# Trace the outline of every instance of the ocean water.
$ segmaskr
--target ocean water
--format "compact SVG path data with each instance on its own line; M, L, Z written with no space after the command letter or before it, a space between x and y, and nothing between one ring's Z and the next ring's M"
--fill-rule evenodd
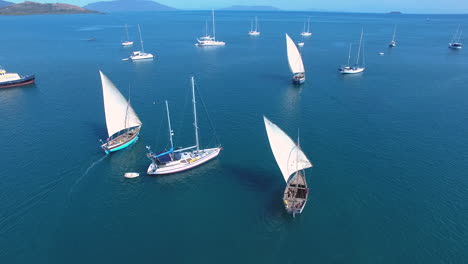
M205 20L210 18L210 11L182 11L166 13L120 13L101 15L75 15L0 17L2 27L0 64L10 71L37 74L36 86L0 90L0 263L468 263L468 52L449 50L447 45L458 24L468 31L468 15L392 15L290 12L217 12L217 38L228 43L224 48L200 48L193 46L196 38L204 33ZM172 176L154 177L145 175L149 161L145 156L147 144L158 150L168 145L163 100L169 100L177 147L194 143L189 91L193 74L224 149L217 159L199 168ZM261 116L266 115L294 138L300 129L302 147L315 167L306 171L311 190L309 201L302 215L293 218L284 211L281 199L285 184L271 152ZM143 123L140 139L129 148L106 156L99 148L99 139L106 138L99 68L126 94L130 91L132 103ZM312 37L306 39L302 52L308 81L301 87L292 86L286 59L284 33L289 33L297 42L306 16L311 16ZM358 43L361 27L364 31L364 53L367 70L361 75L341 76L336 69L347 61L348 43ZM133 49L119 46L124 34L123 24L129 24L130 37L137 42L137 24L141 25L146 50L156 55L155 61L134 63L123 60ZM205 147L212 138L206 116L200 107L201 142ZM247 35L251 19L257 14L262 35L253 39ZM388 49L394 24L398 25L396 49ZM141 177L129 180L123 177L124 172L139 172Z

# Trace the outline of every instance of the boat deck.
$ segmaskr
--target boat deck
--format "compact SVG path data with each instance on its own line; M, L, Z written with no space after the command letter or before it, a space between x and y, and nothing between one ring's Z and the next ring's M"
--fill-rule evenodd
M106 150L110 150L118 147L130 141L135 137L137 136L140 130L140 127L136 127L128 131L127 132L116 137L102 145L102 149L103 148Z
M201 150L197 153L194 151L180 153L180 158L163 164L159 163L153 159L153 161L148 168L147 173L151 175L154 174L168 174L175 173L191 169L200 165L218 156L222 148L212 148L210 149L205 149Z
M283 198L285 207L288 212L293 214L297 213L301 213L307 201L308 195L308 189L305 177L301 172L298 172L289 182L284 192Z

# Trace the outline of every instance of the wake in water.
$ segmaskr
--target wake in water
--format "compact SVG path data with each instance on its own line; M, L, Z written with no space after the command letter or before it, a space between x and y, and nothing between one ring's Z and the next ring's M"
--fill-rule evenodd
M58 185L63 179L62 177L49 182L43 186L39 192L31 196L19 204L15 207L7 211L11 211L11 213L5 212L4 216L0 216L0 235L15 227L18 223L18 218L25 214L37 205L48 196L48 195L55 190Z
M77 178L71 187L69 192L68 195L68 200L70 200L72 194L76 188L89 172L92 168L104 160L108 155L105 155L99 159L96 161L95 161L89 166L88 167L81 176Z

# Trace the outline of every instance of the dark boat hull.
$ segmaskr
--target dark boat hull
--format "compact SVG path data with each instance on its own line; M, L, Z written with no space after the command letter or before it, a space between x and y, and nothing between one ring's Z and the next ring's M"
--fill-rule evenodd
M27 85L33 84L35 81L35 76L33 75L28 75L30 76L26 76L18 80L3 82L0 83L0 88L6 88L22 86Z

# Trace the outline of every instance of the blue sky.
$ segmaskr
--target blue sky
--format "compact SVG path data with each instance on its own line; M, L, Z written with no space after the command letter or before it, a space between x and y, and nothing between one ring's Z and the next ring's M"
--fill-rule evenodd
M407 13L468 13L468 0L318 0L225 0L158 0L157 2L181 9L204 9L219 8L234 5L271 5L286 10L307 10L334 11L357 12L387 12L395 10ZM39 2L63 2L81 6L100 0L31 0ZM21 2L24 0L9 0L13 2Z

